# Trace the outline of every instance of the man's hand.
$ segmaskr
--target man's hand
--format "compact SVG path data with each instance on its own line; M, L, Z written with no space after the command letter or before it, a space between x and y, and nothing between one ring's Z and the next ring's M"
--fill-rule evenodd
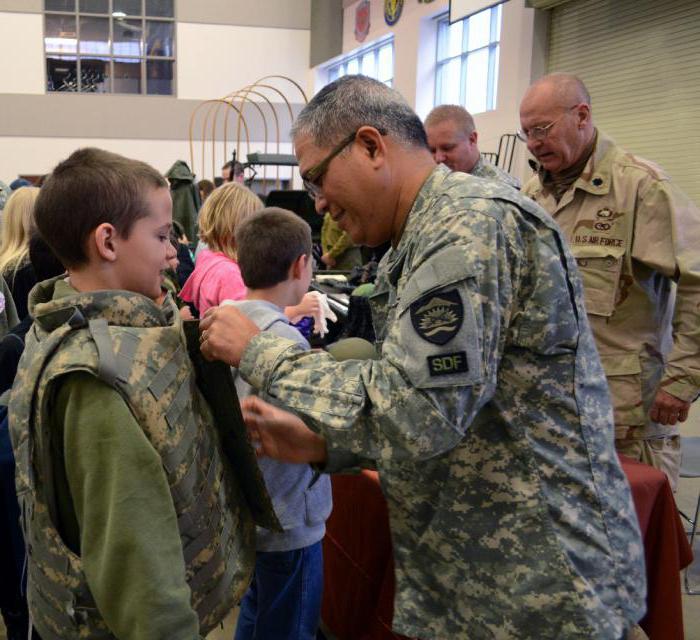
M232 366L238 367L243 353L250 340L260 332L259 328L244 314L233 306L222 306L208 309L199 326L200 332L201 352L207 360L220 360Z
M332 268L336 265L336 260L328 253L324 253L321 257L321 262L323 262L327 267Z
M663 425L674 425L678 422L684 422L686 421L691 403L681 400L659 388L649 413L650 417L653 421Z
M309 429L299 417L269 404L255 396L249 396L242 401L241 405L249 436L259 456L267 456L287 463L324 463L327 458L326 444L325 439Z

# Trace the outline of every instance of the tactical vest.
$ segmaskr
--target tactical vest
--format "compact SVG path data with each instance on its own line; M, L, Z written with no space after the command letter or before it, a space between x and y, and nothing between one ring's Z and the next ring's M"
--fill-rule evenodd
M255 526L234 474L222 462L220 437L212 425L210 410L198 391L175 307L167 303L161 308L139 294L112 291L80 294L35 305L35 325L29 337L10 403L10 420L17 465L17 489L28 552L28 596L34 624L44 640L100 639L113 637L97 609L84 575L81 559L65 545L54 523L49 449L49 404L55 379L71 371L88 371L118 391L162 460L177 516L193 610L197 612L203 637L232 609L247 587L254 567ZM53 282L38 285L53 290Z

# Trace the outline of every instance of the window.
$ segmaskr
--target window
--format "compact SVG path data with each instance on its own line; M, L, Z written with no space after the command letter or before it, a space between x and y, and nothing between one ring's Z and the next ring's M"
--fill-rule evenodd
M174 0L45 0L44 37L47 77L47 91L97 93L144 94L174 95L175 40Z
M393 83L394 65L394 54L393 37L375 44L368 48L360 50L345 57L327 69L329 83L345 75L362 74L378 80L391 87Z
M472 114L495 109L498 74L499 46L501 23L501 4L479 12L450 25L448 15L438 19L437 32L436 83L435 104L461 104Z

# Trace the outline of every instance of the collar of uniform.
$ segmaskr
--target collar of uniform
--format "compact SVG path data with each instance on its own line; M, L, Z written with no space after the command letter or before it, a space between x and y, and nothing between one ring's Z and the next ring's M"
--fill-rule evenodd
M606 194L610 191L612 171L612 163L614 142L602 132L597 130L596 146L582 173L573 185L575 189L580 189L594 195L602 195Z
M66 280L65 275L37 284L30 294L30 312L39 326L46 331L51 331L66 322L81 324L97 317L103 318L111 325L137 327L160 327L172 325L174 320L171 300L168 296L161 307L143 295L127 291L113 290L78 292Z
M422 213L432 205L436 193L440 193L439 186L452 171L443 164L437 166L429 175L423 184L417 195L404 223L404 227L398 245L392 249L387 261L386 269L390 283L395 285L402 271L402 267L411 238L416 231L422 217Z

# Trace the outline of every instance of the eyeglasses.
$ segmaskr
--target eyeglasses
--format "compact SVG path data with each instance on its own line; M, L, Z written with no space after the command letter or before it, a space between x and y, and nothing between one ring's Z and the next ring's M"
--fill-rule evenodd
M579 103L570 107L556 119L544 126L536 126L529 129L519 129L515 132L517 136L521 141L526 142L530 139L541 141L546 139L551 129L569 112L579 106Z
M321 180L327 171L331 161L345 149L349 145L354 141L357 134L357 130L345 138L319 163L307 171L302 178L303 186L309 194L314 200L320 197L322 193Z

